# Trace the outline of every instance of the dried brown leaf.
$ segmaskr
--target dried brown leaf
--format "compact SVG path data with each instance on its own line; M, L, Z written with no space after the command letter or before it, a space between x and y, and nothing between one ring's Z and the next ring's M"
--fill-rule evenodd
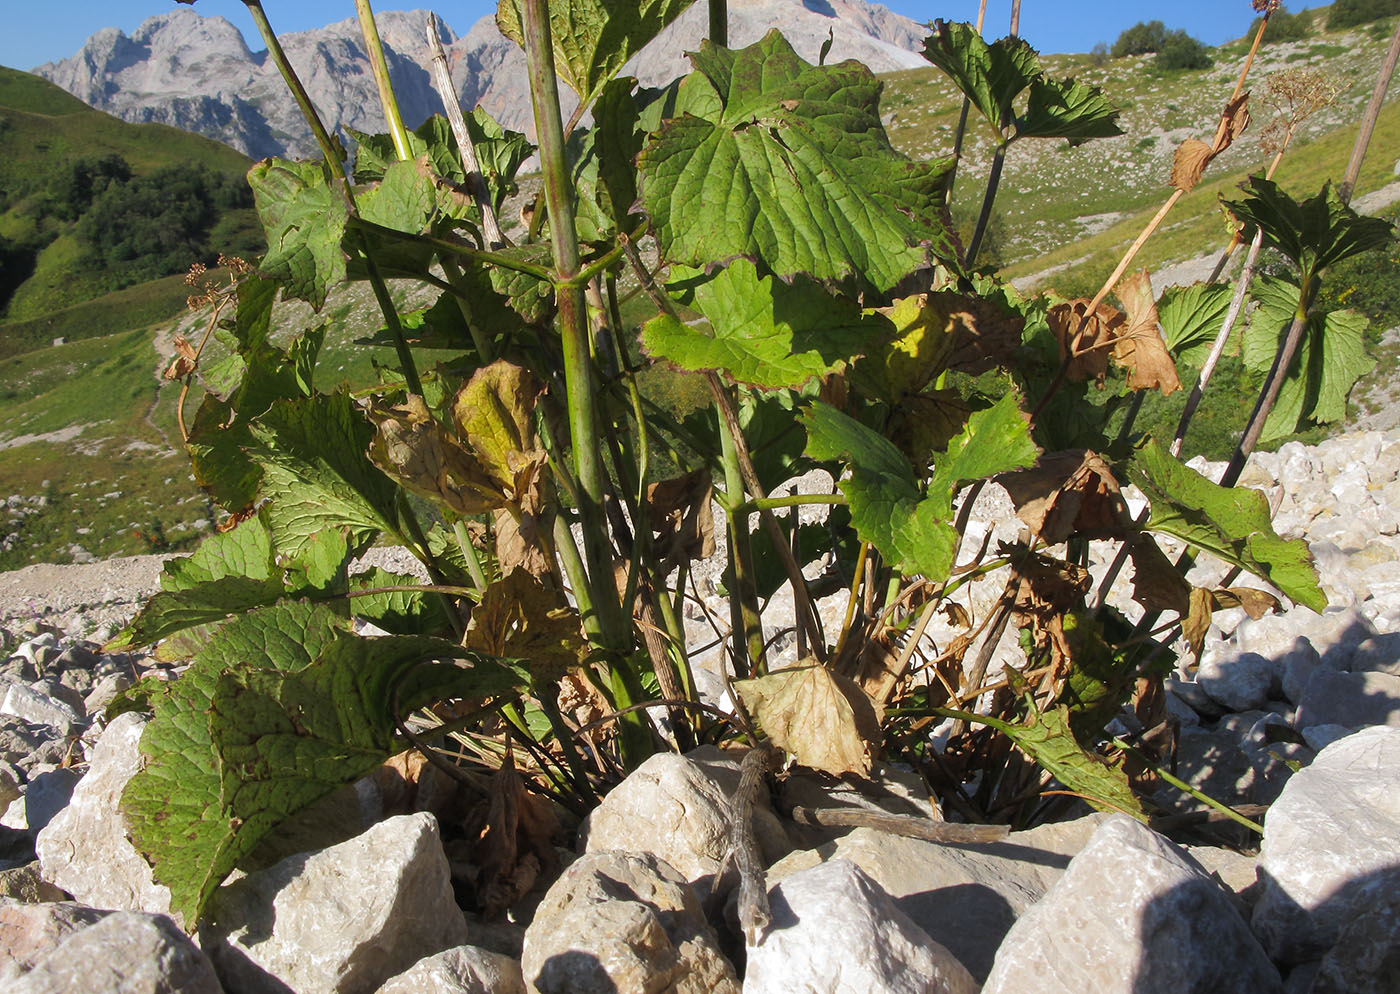
M443 505L460 514L477 514L503 506L508 498L504 490L474 455L466 450L430 413L421 397L411 394L405 404L390 409L371 412L378 428L369 450L370 459L383 471L411 491Z
M1048 310L1047 321L1058 342L1061 361L1071 355L1066 374L1072 380L1095 379L1101 383L1106 375L1109 358L1109 346L1120 334L1127 321L1126 315L1106 304L1100 304L1092 315L1088 314L1089 299L1080 298L1056 305Z
M1214 601L1208 589L1193 587L1190 593L1188 611L1182 622L1182 632L1193 654L1199 658L1212 616Z
M486 815L469 850L471 863L477 868L476 897L479 910L488 918L499 914L526 894L543 873L553 869L556 857L550 840L558 833L558 825L544 801L526 792L522 781L515 768L512 750L508 747L501 767L492 778Z
M567 672L580 664L587 652L577 611L563 602L560 593L548 589L526 570L517 568L504 578L489 585L473 613L465 643L466 647L491 655L524 661L536 681L557 681Z
M664 574L680 562L709 558L715 550L712 504L713 487L710 473L707 467L676 478L649 485L646 494L654 537L654 552L665 568L660 571Z
M1257 620L1266 614L1278 612L1281 607L1280 601L1273 595L1265 591L1249 587L1230 587L1212 589L1194 588L1191 593L1189 614L1182 624L1184 634L1193 652L1199 656L1214 611L1240 607L1253 619Z
M1120 334L1113 347L1112 354L1114 361L1128 369L1128 385L1130 389L1139 390L1157 388L1165 396L1181 388L1176 366L1159 331L1157 311L1149 275L1145 269L1124 278L1119 284L1118 293L1127 315L1127 327Z
M858 685L818 664L805 664L732 684L744 704L775 745L793 754L799 764L838 776L849 772L868 777L880 740L880 721L872 702Z
M1212 158L1225 150L1246 130L1250 121L1249 103L1250 93L1246 91L1228 102L1223 109L1221 119L1224 125L1223 132L1219 128L1214 146Z
M534 427L534 409L543 387L527 370L503 359L477 370L453 400L452 416L459 435L486 471L526 512L538 510L537 485L547 458Z
M493 523L496 557L500 569L504 572L519 568L542 580L550 575L551 571L549 559L544 553L540 545L536 518L523 514L518 518L508 509L501 509L495 512Z
M1190 192L1198 183L1206 166L1214 155L1211 146L1195 138L1191 138L1184 141L1175 151L1169 181L1170 185L1185 192Z
M1141 532L1129 538L1129 552L1134 568L1132 599L1149 611L1173 611L1184 616L1188 613L1191 586L1151 537Z
M999 475L995 479L1008 491L1020 519L1036 534L1049 544L1056 545L1077 532L1092 538L1115 537L1131 526L1131 518L1111 467L1097 454L1087 450L1067 450L1041 456L1036 465L1028 469Z
M892 644L887 636L881 635L865 641L859 656L856 681L869 698L883 707L892 697L901 675L898 664L900 654L899 647Z

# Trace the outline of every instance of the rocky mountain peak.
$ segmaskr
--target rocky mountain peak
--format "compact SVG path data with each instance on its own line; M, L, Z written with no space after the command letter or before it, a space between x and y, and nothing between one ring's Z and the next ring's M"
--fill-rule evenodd
M316 155L310 133L265 52L252 52L236 27L227 20L182 9L148 18L129 36L114 27L98 31L75 56L33 70L91 105L129 121L165 123L221 140L254 157ZM799 53L813 63L830 32L833 42L830 61L857 57L878 73L925 64L918 54L925 31L921 26L882 7L859 0L729 0L730 43L736 48L753 43L774 25L780 27ZM357 20L351 18L316 29L282 35L282 44L327 125L377 132L385 127ZM485 17L462 38L440 21L439 33L463 107L483 106L508 128L533 131L523 53L497 30L493 17ZM428 10L378 12L376 18L403 116L411 126L442 109L431 83L427 38ZM690 69L684 52L695 49L706 33L708 13L704 2L695 4L624 69L646 85L659 85Z

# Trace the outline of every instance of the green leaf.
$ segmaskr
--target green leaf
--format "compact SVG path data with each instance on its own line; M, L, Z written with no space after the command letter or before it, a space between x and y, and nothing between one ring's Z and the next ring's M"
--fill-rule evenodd
M1093 806L1102 810L1119 810L1145 821L1146 817L1140 803L1132 792L1124 772L1080 746L1071 729L1068 707L1060 706L1031 714L1028 725L1018 725L977 719L1001 730L1039 765L1069 789L1085 796Z
M238 512L254 504L261 477L261 468L249 458L243 448L253 441L246 424L240 421L228 424L233 416L230 406L210 393L201 403L190 426L190 436L186 443L196 481L224 510Z
M370 189L357 193L356 201L360 216L367 221L405 232L421 233L434 215L436 204L436 193L431 179L423 173L416 161L394 161L388 165L379 183Z
M1320 612L1327 607L1327 597L1322 590L1306 543L1299 539L1283 540L1272 529L1267 498L1259 491L1243 487L1227 488L1218 486L1171 456L1155 439L1149 438L1136 450L1127 472L1151 503L1151 513L1145 528L1174 536L1225 561L1241 567L1270 582L1292 600Z
M1343 259L1385 244L1394 237L1394 229L1388 220L1359 215L1340 199L1329 182L1316 196L1297 202L1276 184L1259 176L1252 176L1244 187L1249 196L1238 202L1225 201L1225 205L1243 224L1263 229L1265 244L1282 252L1309 278L1317 276L1325 268Z
M843 370L849 362L880 341L888 332L888 323L877 315L863 313L855 303L843 297L835 298L819 285L800 276L789 285L770 276L760 278L753 263L740 258L693 292L693 306L709 320L708 334L663 312L642 326L641 341L646 352L687 371L718 370L732 381L764 389L798 388L810 380Z
M1376 362L1366 355L1363 336L1370 322L1366 316L1353 311L1311 312L1294 359L1261 435L1261 441L1268 441L1305 429L1309 424L1342 421L1347 415L1347 397L1356 382L1374 368ZM1267 374L1291 325L1299 297L1299 287L1289 280L1264 277L1255 283L1254 296L1260 305L1244 335L1242 353L1246 367Z
M394 483L371 463L366 453L375 430L346 392L275 403L251 429L257 444L249 453L264 468L259 494L270 501L263 511L279 551L294 556L306 548L315 533L327 528L350 528L353 546L361 547L381 531L397 532L397 489Z
M1110 104L1099 89L1070 79L1062 80L1038 78L1031 85L1026 114L1017 121L1016 137L1066 138L1072 147L1094 138L1112 137L1124 133L1115 123L1119 112Z
M972 24L935 21L931 35L925 39L924 57L950 77L958 89L980 113L996 133L998 140L1005 140L1015 120L1013 100L1043 73L1036 52L1026 41L1016 37L1007 37L988 44Z
M664 257L671 262L705 267L743 255L784 280L800 274L886 291L911 272L936 260L956 268L958 249L948 228L944 197L949 161L911 163L892 148L880 122L878 100L881 85L865 67L850 61L829 67L814 67L802 60L775 30L750 47L734 52L705 42L692 59L697 68L682 87L683 114L664 122L639 154L644 201Z
M253 666L295 668L306 666L346 623L325 606L286 602L234 618L215 632L184 673L160 699L139 743L145 762L123 790L121 808L131 840L153 865L157 880L171 889L172 910L182 917L186 927L193 927L206 901L245 850L234 847L234 827L222 803L220 758L210 733L210 709L220 673Z
M272 158L255 163L248 175L256 206L268 238L269 250L260 267L262 272L282 282L287 295L310 302L317 311L324 304L329 287L344 280L346 261L340 245L348 218L347 207L341 192L330 185L321 162L297 162Z
M353 597L350 610L357 617L363 619L390 633L406 635L447 631L449 624L441 596L417 590L395 590ZM377 566L365 572L356 574L350 578L350 590L354 592L421 584L422 580L413 575L392 573Z
M190 555L170 560L164 564L160 582L163 592L179 592L213 580L233 576L258 581L281 577L276 565L270 533L256 516L243 521L230 531L208 535Z
M949 443L944 457L935 457L935 470L929 484L929 493L945 497L951 514L951 498L962 481L972 481L1029 466L1035 462L1039 451L1030 437L1028 419L1021 411L1015 393L1007 393L992 408L972 413L965 429Z
M503 129L485 109L479 105L469 114L464 119L494 209L499 213L506 198L516 190L515 178L521 166L534 154L535 148L522 133Z
M693 0L555 0L548 5L555 63L559 75L575 92L584 106L591 104L601 88L616 75L627 61L689 7ZM502 33L523 46L522 16L519 0L500 0L495 21Z
M1232 289L1226 285L1197 283L1189 286L1167 288L1158 302L1158 317L1167 349L1179 360L1198 367L1204 361L1222 325L1233 295Z

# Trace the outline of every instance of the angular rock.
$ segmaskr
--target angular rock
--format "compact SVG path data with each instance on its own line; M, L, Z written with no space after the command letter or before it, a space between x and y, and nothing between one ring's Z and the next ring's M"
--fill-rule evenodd
M1218 703L1231 711L1243 711L1259 707L1268 699L1271 688L1280 682L1279 665L1274 661L1256 653L1221 654L1206 652L1197 673L1197 684Z
M768 880L770 887L797 873L831 860L844 859L855 864L893 899L897 907L935 941L945 947L981 982L990 971L997 948L1017 917L1039 900L1106 815L1096 815L1074 822L1047 825L1028 832L1012 833L1005 842L965 846L938 844L859 827L834 842L790 854L770 868Z
M27 971L71 934L98 922L111 913L70 902L34 903L5 899L0 901L0 984L6 984Z
M68 751L68 744L63 733L52 726L30 722L16 716L0 715L0 762L10 763L21 769L28 770L37 765L61 763Z
M821 991L836 994L902 994L915 991L930 994L977 994L977 981L949 950L933 940L900 910L891 897L855 864L846 859L836 859L786 877L770 893L772 921L762 940L748 948L744 994L776 994L793 991Z
M1043 899L1017 921L1003 943L982 994L1082 994L1088 990L1100 994L1205 994L1278 992L1282 980L1221 888L1174 846L1127 815L1108 818Z
M316 852L292 857L221 887L210 903L209 923L200 930L201 945L209 954L225 986L233 992L285 994L287 987L299 994L370 994L387 980L423 958L466 941L466 922L453 900L449 870L434 816L421 813L390 818L350 841Z
M1323 958L1310 990L1311 994L1392 994L1400 989L1400 891L1378 894L1376 903L1359 908L1340 933L1336 943Z
M22 683L10 682L0 690L0 714L11 715L31 723L52 726L64 734L73 734L84 722L86 715L69 703Z
M728 850L731 828L730 801L739 781L739 760L729 758L713 747L702 747L685 756L666 753L654 754L608 794L588 818L579 835L584 852L619 851L651 853L682 873L696 889L702 902L707 898L714 876ZM755 831L767 863L783 855L792 847L765 797L763 790L755 810Z
M88 771L74 790L69 804L38 834L34 845L45 877L84 904L118 910L138 910L158 914L170 912L170 891L155 881L150 866L128 840L119 808L121 793L142 762L138 744L147 720L135 712L120 715L104 730L93 751Z
M406 971L388 980L375 994L526 994L521 965L517 960L473 946L458 946L422 959Z
M225 994L208 959L168 916L128 912L113 912L96 923L73 933L9 987L9 994L215 994Z
M63 902L67 897L62 891L42 878L40 867L37 861L32 862L0 871L0 897L12 899L24 903Z
M39 774L29 781L24 790L24 815L26 827L30 832L38 832L48 825L71 801L72 796L81 778L76 771L65 767Z
M1385 725L1400 726L1400 677L1381 672L1348 673L1320 667L1309 680L1298 705L1295 726L1301 730L1315 725L1342 725L1353 728L1371 725Z
M1194 787L1225 803L1252 803L1256 777L1255 767L1243 746L1243 736L1224 728L1187 727L1182 729L1178 739L1176 775ZM1173 787L1164 786L1154 796L1154 800L1170 806L1180 803L1195 803Z
M521 961L527 989L534 994L739 994L740 987L731 965L722 954L695 895L682 874L651 853L591 852L577 859L549 889L527 931Z
M0 817L6 813L11 803L22 797L24 792L19 783L15 768L4 762L0 767Z
M1259 862L1263 890L1250 923L1268 952L1280 962L1295 963L1316 958L1330 948L1355 911L1400 888L1400 872L1396 858L1396 839L1400 838L1400 729L1374 726L1327 745L1307 768L1294 775L1268 813Z
M1400 632L1391 632L1370 637L1359 643L1350 662L1351 672L1378 672L1400 677ZM1400 567L1394 567L1395 573L1400 573Z

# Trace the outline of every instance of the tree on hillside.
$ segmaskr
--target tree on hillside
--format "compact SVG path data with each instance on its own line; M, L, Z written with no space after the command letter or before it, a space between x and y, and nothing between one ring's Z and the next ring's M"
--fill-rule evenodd
M114 183L124 183L132 177L131 167L120 154L114 152L101 156L88 156L68 163L55 177L49 187L49 213L63 220L74 221L86 211L96 197L103 193Z
M1400 0L1336 0L1332 5L1327 24L1329 29L1335 30L1363 24L1400 13Z
M1112 46L1111 53L1114 58L1159 52L1167 40L1167 33L1164 23L1158 19L1148 22L1141 22L1123 31Z
M1183 30L1176 30L1167 35L1153 62L1155 68L1160 71L1196 70L1209 68L1214 64L1205 46L1198 40Z

